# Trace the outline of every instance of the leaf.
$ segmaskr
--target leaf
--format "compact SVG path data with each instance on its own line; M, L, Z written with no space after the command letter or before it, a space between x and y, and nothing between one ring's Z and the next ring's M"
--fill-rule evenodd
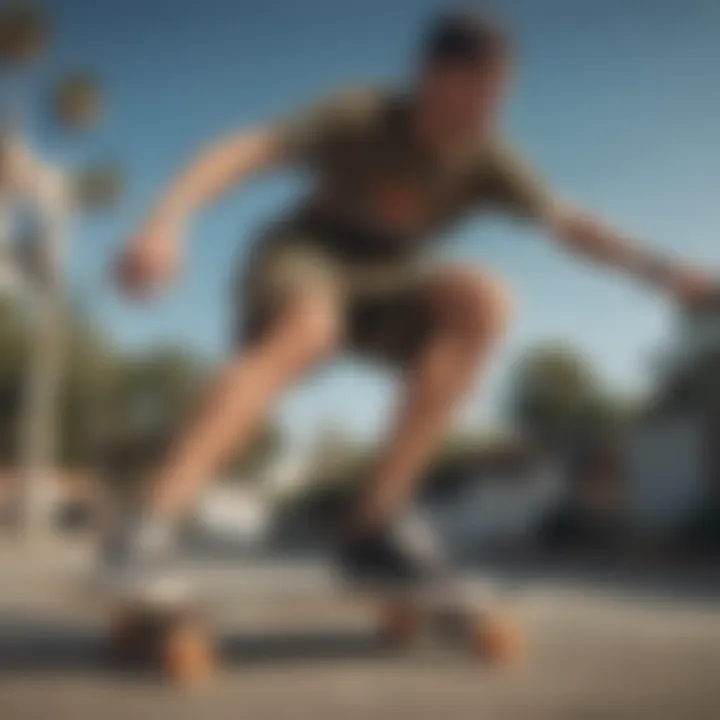
M48 29L45 17L39 8L25 4L20 4L12 6L0 8L0 62L16 65L24 64L31 61L41 54L45 47L48 35Z
M90 211L105 210L115 205L123 193L125 182L124 174L120 166L110 163L105 163L85 168L76 174L74 180L74 193L76 201L82 209Z
M77 72L62 81L55 90L53 101L53 113L58 122L66 128L81 130L86 129L93 125L100 117L102 110L102 100L99 82L92 74L85 72Z

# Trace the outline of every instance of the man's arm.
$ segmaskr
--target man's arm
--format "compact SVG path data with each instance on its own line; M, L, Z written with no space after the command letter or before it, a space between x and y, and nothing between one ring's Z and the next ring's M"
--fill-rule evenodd
M265 128L240 133L218 141L199 154L195 160L177 176L165 191L156 206L152 216L167 224L178 224L187 220L194 212L220 196L229 189L254 174L272 167L280 161L281 155L279 138L274 130Z
M645 249L590 215L566 203L558 202L534 170L505 143L494 148L489 167L484 173L483 198L489 198L514 216L541 223L566 248L589 259L624 271L660 290L671 293L684 304L692 304L706 300L717 294L717 283L705 274Z
M156 203L149 217L124 252L119 269L120 280L124 287L132 292L145 292L172 275L180 255L179 239L187 221L195 212L230 188L256 173L286 163L301 163L311 166L323 157L325 148L334 144L337 137L354 128L377 107L382 96L371 90L360 89L337 94L313 104L266 128L243 133L212 145L172 182Z
M118 268L119 281L125 290L133 294L144 294L173 275L179 263L181 252L180 241L186 224L193 214L234 186L254 174L277 165L282 160L283 147L279 133L273 129L262 129L241 133L213 144L203 152L173 180L162 194L140 229L132 238L122 254Z
M541 220L563 247L588 259L623 271L656 288L672 294L683 303L692 304L706 299L718 290L715 281L702 272L690 268L646 249L590 215L569 205L552 201L546 204Z

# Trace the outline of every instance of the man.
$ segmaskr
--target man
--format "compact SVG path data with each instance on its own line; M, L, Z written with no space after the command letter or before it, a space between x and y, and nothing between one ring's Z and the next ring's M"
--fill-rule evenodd
M192 214L232 186L263 171L289 165L309 168L315 176L312 187L297 209L280 220L255 247L239 289L238 348L218 373L192 422L178 438L152 486L147 506L135 529L124 537L121 555L133 567L147 567L167 552L169 529L191 504L202 480L212 475L229 454L248 442L283 391L342 349L371 356L403 371L404 394L394 429L338 538L342 562L356 576L420 577L433 571L437 556L395 532L399 518L459 401L467 392L478 368L488 362L508 323L511 300L499 281L480 268L427 266L420 251L455 220L476 209L497 209L545 228L564 248L625 271L686 303L702 296L712 288L702 276L643 251L592 218L556 200L498 136L499 110L513 71L510 41L500 27L480 15L451 13L440 16L427 30L416 85L408 92L367 90L344 93L283 122L238 134L209 148L170 185L120 259L119 279L130 294L143 295L172 277L181 257L180 239Z

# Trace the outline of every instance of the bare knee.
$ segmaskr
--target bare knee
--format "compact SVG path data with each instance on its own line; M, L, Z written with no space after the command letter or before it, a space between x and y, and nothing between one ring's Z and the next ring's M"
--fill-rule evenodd
M473 345L483 344L497 340L505 333L512 311L512 300L503 283L489 274L459 268L447 271L437 281L433 289L431 300L438 324L441 330L456 333Z

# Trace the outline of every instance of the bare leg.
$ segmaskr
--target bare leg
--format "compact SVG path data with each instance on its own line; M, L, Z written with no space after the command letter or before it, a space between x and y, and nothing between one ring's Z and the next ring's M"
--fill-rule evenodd
M232 360L219 372L192 421L177 440L150 491L150 513L172 520L183 514L192 503L201 484L220 467L232 452L249 442L280 393L301 374L331 350L335 337L335 319L325 298L308 298L293 303L291 310L284 315L262 343L243 356Z
M360 507L358 522L360 527L377 524L392 517L408 499L443 435L455 407L468 391L479 365L487 361L501 336L506 322L508 302L498 285L489 278L477 277L462 271L453 271L437 279L428 290L437 322L434 335L408 372L405 404L401 409L393 435L370 480L364 500Z

